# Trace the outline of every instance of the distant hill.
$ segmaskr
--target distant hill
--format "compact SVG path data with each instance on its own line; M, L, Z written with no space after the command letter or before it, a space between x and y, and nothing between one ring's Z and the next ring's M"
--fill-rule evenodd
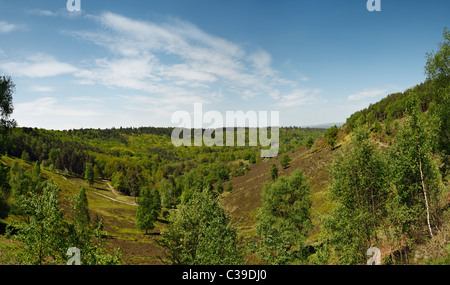
M327 123L323 124L311 125L302 126L302 128L314 128L323 129L327 129L334 126L335 124L338 127L344 126L345 122L339 122L337 123Z

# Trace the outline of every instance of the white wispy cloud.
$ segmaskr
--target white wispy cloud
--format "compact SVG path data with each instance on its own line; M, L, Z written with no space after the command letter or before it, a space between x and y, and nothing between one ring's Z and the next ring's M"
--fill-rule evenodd
M33 116L48 115L52 115L72 117L98 116L103 114L101 112L93 110L87 110L81 107L76 107L72 105L66 105L59 103L58 99L54 97L43 97L38 99L28 102L16 104L15 108L15 112L21 114L27 114Z
M67 129L92 126L92 121L98 122L111 120L114 116L103 111L98 106L76 105L70 102L62 101L55 97L42 97L37 99L25 102L17 103L15 105L14 117L20 126L37 127L44 127L50 129Z
M373 88L371 89L366 89L362 91L352 94L347 97L347 100L351 101L367 99L377 97L382 95L386 95L388 91L388 89Z
M103 99L89 96L81 96L77 97L70 97L67 99L71 102L82 102L99 103L103 103L104 101Z
M33 92L46 93L51 93L55 91L53 87L49 86L46 86L34 85L29 88L29 91Z
M296 89L291 92L284 95L279 96L279 102L275 106L283 107L287 107L298 106L317 103L324 102L324 98L323 100L320 96L321 89L302 88L300 89Z
M277 85L295 84L279 76L279 72L272 67L272 59L269 53L261 49L248 52L243 47L224 39L206 33L193 24L177 19L171 19L165 23L159 23L131 19L114 13L106 12L95 18L99 25L97 32L87 31L77 31L68 33L83 41L93 43L112 52L109 56L95 60L89 68L85 68L76 73L80 84L100 84L113 88L126 88L145 92L153 95L166 96L174 93L178 96L206 96L217 91L219 85L229 94L235 94L245 99L249 99L261 95L269 96Z
M147 125L170 121L171 113L183 107L197 103L209 104L221 102L226 97L239 98L249 101L262 97L273 101L274 106L281 107L296 106L321 102L320 90L297 86L307 80L303 75L294 81L284 78L280 72L273 67L274 60L269 52L259 48L253 49L207 33L191 23L176 19L169 19L163 23L133 19L109 12L105 12L97 16L91 15L86 16L87 20L94 21L95 28L91 30L63 31L65 35L74 37L84 44L94 45L102 51L102 57L90 57L80 62L71 63L46 54L38 53L28 57L0 59L0 70L15 76L37 79L65 75L72 75L71 83L83 85L104 86L111 89L114 94L127 94L114 97L117 102L112 109L110 102L90 96L74 96L65 98L47 97L16 105L17 120L25 125L33 125L35 121L49 120L48 125L64 128L69 126L89 125L89 119L106 126L118 125L122 121L130 123L148 121ZM56 93L55 89L36 80L35 85L30 87L29 91L45 93ZM43 10L36 10L31 13L42 16L55 16L54 12ZM68 123L62 126L63 121Z
M32 9L28 11L29 14L41 16L56 16L59 14L57 13L49 10L37 9Z
M3 21L0 21L0 33L9 33L15 30L21 29L23 27L20 25L14 24Z
M56 76L64 74L74 73L78 69L72 65L67 63L61 62L57 60L51 56L43 54L35 54L23 60L8 61L0 62L0 69L9 74L16 76L22 77L39 78Z

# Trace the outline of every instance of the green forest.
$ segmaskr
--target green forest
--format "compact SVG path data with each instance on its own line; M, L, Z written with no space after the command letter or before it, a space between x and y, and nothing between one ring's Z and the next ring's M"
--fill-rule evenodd
M71 248L79 249L81 265L149 264L188 265L245 265L252 264L285 265L289 264L328 265L366 264L369 258L367 250L374 247L381 252L381 264L450 264L450 189L448 183L450 139L449 121L450 99L450 31L446 28L437 50L427 53L424 70L427 80L402 92L393 94L351 115L343 126L326 129L280 127L279 154L273 158L260 158L261 146L193 147L174 147L171 142L172 128L146 127L137 128L50 130L20 127L11 118L13 114L14 78L4 75L0 77L0 264L22 264L26 265L67 264L72 256Z

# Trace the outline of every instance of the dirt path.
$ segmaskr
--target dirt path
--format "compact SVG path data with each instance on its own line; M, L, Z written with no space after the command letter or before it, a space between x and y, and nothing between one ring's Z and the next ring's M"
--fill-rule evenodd
M114 188L109 182L110 181L105 180L101 180L106 184L107 184L111 191L117 196L121 196L121 194L116 190ZM107 198L109 198L114 201L115 201L130 205L137 206L137 203L133 202L127 202L119 201L110 197ZM102 196L104 195L98 194Z
M122 201L120 201L111 197L101 194L97 192L92 192L95 194L111 200L116 202L124 204L133 206L137 206L137 204L133 203L129 203Z
M133 206L137 206L138 205L134 202L131 203L118 200L108 196L101 194L94 190L93 193L100 196L111 200L116 202L124 204ZM111 186L109 182L110 181L104 180L101 181L104 182L110 188L111 192L117 196L118 196L122 195L114 189L115 188ZM58 174L65 180L71 183L80 187L82 187L81 186L68 179L62 174L58 171L57 170L57 174Z

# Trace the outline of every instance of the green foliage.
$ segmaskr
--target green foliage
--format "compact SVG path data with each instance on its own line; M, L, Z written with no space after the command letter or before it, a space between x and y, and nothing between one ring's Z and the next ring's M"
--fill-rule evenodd
M286 154L283 154L280 160L280 163L283 168L287 168L289 165L292 159Z
M400 130L396 137L390 153L391 178L395 191L395 197L392 201L390 217L390 222L393 227L393 238L398 243L410 245L432 234L430 232L438 222L438 202L441 195L439 183L439 174L437 168L430 155L436 132L434 131L433 126L420 111L417 102L417 97L412 97L408 102L408 116L405 123Z
M312 201L310 197L311 191L306 179L300 170L296 169L289 177L281 177L274 183L265 183L263 188L262 199L262 207L257 217L257 232L262 242L259 246L259 253L265 262L271 264L286 264L296 262L303 262L306 258L306 253L304 249L304 244L309 229L313 228L310 218L310 209Z
M175 189L175 197L171 207L183 201L187 202L194 191L203 191L204 187L213 191L212 187L219 179L223 181L246 174L249 170L247 163L238 166L233 160L240 160L244 156L250 164L258 163L260 159L259 154L261 147L236 147L221 147L177 148L172 145L170 137L172 128L145 128L95 129L86 129L62 131L55 131L33 128L14 128L6 138L5 151L12 157L20 157L24 151L28 154L29 162L44 161L53 166L52 171L62 173L66 176L70 173L76 176L85 177L86 171L86 163L92 164L94 169L94 179L100 178L112 181L112 186L125 195L137 195L140 188L144 186L157 187L163 196L159 183L163 178L171 181ZM280 128L280 141L285 151L293 151L304 144L307 137L317 138L323 135L324 130L318 129L305 129L293 127ZM184 176L199 176L194 179L177 179ZM190 184L185 181L194 182Z
M450 58L450 31L445 27L443 35L445 41L439 44L439 50L436 52L426 53L427 61L425 68L427 77L431 79L446 80L446 77L450 76L450 64L449 66Z
M311 149L312 145L313 147L314 142L314 138L310 136L310 138L309 136L306 142L306 144L305 144L308 149Z
M324 226L330 235L330 241L335 247L340 263L345 264L358 264L366 260L366 250L376 242L378 233L386 210L386 203L388 192L389 173L387 163L374 144L370 142L368 130L362 127L355 132L351 147L346 148L334 161L332 165L333 182L330 190L331 198L338 204L326 221Z
M28 217L29 213L25 211L26 209L21 206L22 200L30 198L31 195L36 194L40 194L43 190L46 185L46 183L43 178L40 171L40 167L38 163L31 169L27 171L21 166L19 166L16 161L12 166L10 170L9 177L9 183L11 187L11 209L14 214L23 216L24 217Z
M380 123L377 119L375 122L374 129L374 130L376 133L380 133L382 132L382 128Z
M93 229L87 228L78 229L70 224L67 225L69 232L69 243L71 247L75 246L80 250L81 256L81 265L119 265L121 261L121 253L120 248L113 248L113 254L109 254L105 248L107 240L107 233L103 231L103 223L100 219L96 228Z
M114 188L123 193L124 192L126 191L125 177L121 171L117 171L119 172L114 172L113 176L111 181Z
M89 186L92 186L94 183L94 172L93 167L91 163L86 163L85 170L85 175L84 177L87 182L88 182Z
M148 230L154 229L154 223L158 218L160 214L161 210L161 203L160 196L158 191L155 187L151 191L146 186L141 189L140 197L138 199L138 206L136 218L136 225L138 229L144 229L148 234Z
M274 164L272 164L270 168L270 175L273 181L275 181L277 179L278 175L278 167Z
M231 181L231 180L227 182L226 190L227 192L231 192L233 189L233 185Z
M156 241L164 248L165 258L165 262L175 265L235 265L242 264L243 258L236 230L230 225L230 219L221 207L218 201L207 191L193 193L192 198L185 204L181 204L175 213L171 217L167 231L163 232L161 240Z
M94 230L77 225L79 221L73 224L64 219L58 200L58 187L54 184L50 183L46 183L41 193L33 192L26 197L22 196L20 207L22 207L22 211L29 214L29 223L14 224L14 232L9 228L7 236L22 242L22 251L8 253L8 255L15 256L15 260L20 264L30 265L53 264L65 264L67 260L67 249L74 246L80 249L81 253L81 264L90 265L103 264L108 265L118 264L120 261L120 254L117 249L113 256L107 254L104 248L105 242L105 233L102 232L102 223ZM83 197L81 191L79 197Z
M4 145L6 140L4 140L5 136L9 130L17 125L15 121L10 119L14 109L13 104L13 100L12 96L15 91L15 85L12 80L10 76L0 76L0 154L7 152L7 150Z
M427 77L436 82L433 89L434 101L430 107L430 112L436 116L440 122L436 131L438 135L437 140L437 147L440 152L445 155L443 161L446 167L448 165L450 152L450 124L448 123L450 120L450 42L450 31L445 27L443 34L444 40L441 44L440 42L438 51L430 53L427 53L427 62L425 68L425 73Z
M165 208L172 208L176 203L176 190L174 186L170 180L168 179L162 179L159 187L161 199L161 206Z
M326 130L325 135L325 137L327 138L327 142L333 149L336 142L337 142L338 136L338 130L339 130L337 126L336 125Z
M249 164L255 164L256 162L256 153L252 152L246 152L245 154L244 152L243 158L244 160L248 160L249 162Z
M222 180L220 180L217 182L216 189L216 190L218 194L222 194L224 190L224 188Z
M84 187L82 187L79 193L74 198L73 212L74 220L74 224L81 228L89 227L90 219L88 208L89 208L88 203L86 192Z
M1 162L0 163L0 191L4 193L5 195L9 195L10 193L11 188L9 182L9 168Z
M21 159L25 161L25 162L29 162L30 160L30 158L28 152L27 153L24 149L22 152Z
M9 182L9 168L4 165L4 164L0 162L0 219L6 218L8 215L10 210L10 206L7 202L7 197L9 196L11 189Z
M21 202L21 206L25 212L29 213L30 217L30 223L19 225L19 230L16 238L23 243L24 254L22 258L24 264L37 265L53 263L63 263L65 252L69 246L62 237L66 236L62 212L59 207L57 199L57 194L58 190L57 185L47 184L42 194L31 193L29 197L24 197Z
M3 191L0 191L0 219L4 219L4 218L8 217L9 211L10 211L10 207L6 200L5 195Z
M370 127L374 122L375 120L375 116L373 112L369 112L366 116L366 121Z
M245 152L243 156L244 161L245 160L249 160L252 156L253 154L250 152Z

